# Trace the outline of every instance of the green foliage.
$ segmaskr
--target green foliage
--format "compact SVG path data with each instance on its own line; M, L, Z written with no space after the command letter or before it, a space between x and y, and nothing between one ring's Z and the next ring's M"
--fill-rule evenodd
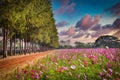
M56 48L58 47L58 40L57 31L55 25L55 21L53 17L53 14L51 8L51 4L50 0L1 0L0 5L0 28L4 28L8 30L9 34L8 37L11 38L15 35L19 35L18 38L28 39L26 40L28 41L33 40L33 42L37 42L44 43L49 46Z
M93 46L98 47L104 47L105 49L106 46L110 48L120 48L120 46L118 38L113 36L105 35L107 36L101 36L95 41L95 45Z
M75 42L75 48L92 48L94 43L87 43Z

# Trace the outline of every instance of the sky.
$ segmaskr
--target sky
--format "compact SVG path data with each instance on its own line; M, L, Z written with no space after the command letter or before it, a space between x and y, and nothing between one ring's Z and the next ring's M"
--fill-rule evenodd
M58 31L59 41L65 41L69 40L71 41L71 45L74 45L74 42L78 41L81 42L86 43L90 42L94 42L99 36L106 35L114 35L119 38L120 37L119 33L120 35L120 0L52 0L52 9L54 16L56 23L55 22L57 30Z

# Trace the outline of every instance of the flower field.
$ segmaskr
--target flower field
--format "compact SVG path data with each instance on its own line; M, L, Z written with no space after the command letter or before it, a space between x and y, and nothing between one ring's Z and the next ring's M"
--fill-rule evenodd
M117 49L113 48L107 49L102 49L98 48L96 49L62 49L56 50L54 54L50 55L43 59L34 63L33 62L29 63L27 67L23 69L17 68L18 69L14 72L14 76L11 76L11 80L120 80L120 51Z

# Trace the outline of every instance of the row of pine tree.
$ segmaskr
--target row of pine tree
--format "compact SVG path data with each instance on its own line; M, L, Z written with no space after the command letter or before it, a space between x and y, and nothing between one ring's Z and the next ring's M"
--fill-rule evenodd
M16 44L16 39L20 39L18 40L22 43L23 41L25 44L24 50L23 48L23 44L20 44L20 54L25 54L29 52L30 53L35 51L36 47L36 45L39 45L39 49L40 51L58 47L58 40L57 31L55 25L55 20L54 20L52 11L51 6L51 1L49 0L0 0L0 28L2 28L3 38L3 57L7 57L7 42L9 39L10 43L10 55L15 55L16 52L14 47L14 49L12 49L12 46L16 47L12 43ZM27 47L27 43L29 43L32 45L28 47Z

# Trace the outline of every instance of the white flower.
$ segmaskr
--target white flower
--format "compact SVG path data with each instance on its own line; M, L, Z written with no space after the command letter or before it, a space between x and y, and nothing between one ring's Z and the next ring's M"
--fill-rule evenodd
M80 63L80 64L84 69L85 66L84 65Z
M71 69L75 69L77 67L75 65L71 65Z

